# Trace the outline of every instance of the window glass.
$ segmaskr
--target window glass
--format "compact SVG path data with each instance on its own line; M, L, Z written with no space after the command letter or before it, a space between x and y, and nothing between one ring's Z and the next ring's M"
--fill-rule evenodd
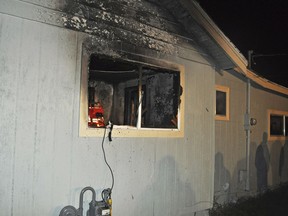
M283 116L279 115L272 115L271 113L270 118L270 135L283 135L284 127Z
M286 111L274 110L270 109L272 110L268 110L268 133L269 131L268 138L270 140L283 140L287 139L288 133L288 112Z
M229 87L225 86L216 85L215 90L216 88L216 93L215 97L216 97L215 119L218 120L222 120L227 121L230 119L229 112L229 97L230 91Z
M220 91L217 90L216 93L216 115L220 115L225 116L226 114L226 92Z

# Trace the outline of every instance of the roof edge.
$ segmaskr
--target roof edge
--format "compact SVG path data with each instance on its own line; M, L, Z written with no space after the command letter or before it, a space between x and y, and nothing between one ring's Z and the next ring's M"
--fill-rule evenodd
M212 20L208 15L202 8L199 3L194 0L179 0L186 8L197 22L213 37L216 42L222 48L235 64L237 69L236 70L237 72L242 74L248 78L252 80L261 86L267 89L286 95L288 95L288 88L281 85L275 83L260 76L256 74L251 70L247 69L248 61L240 52L236 47L225 35Z
M288 95L288 88L287 88L283 86L273 82L260 76L256 74L252 71L247 69L246 74L247 77L255 82L261 86L267 89L272 90L276 92L281 93L285 95Z

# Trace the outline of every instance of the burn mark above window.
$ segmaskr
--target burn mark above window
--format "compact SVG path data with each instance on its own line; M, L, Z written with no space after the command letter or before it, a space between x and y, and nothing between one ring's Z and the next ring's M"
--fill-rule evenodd
M116 125L133 127L138 128L166 128L177 129L179 125L178 120L178 114L180 102L180 96L182 93L182 89L180 85L180 72L161 68L153 67L142 64L94 55L90 56L88 83L88 102L89 110L93 109L97 109L102 112L104 125L110 121ZM101 127L101 124L96 125L99 119L96 115L89 117L89 127Z

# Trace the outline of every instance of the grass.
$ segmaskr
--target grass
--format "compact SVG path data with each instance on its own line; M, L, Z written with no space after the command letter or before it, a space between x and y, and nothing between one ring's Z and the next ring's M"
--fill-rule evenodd
M210 216L288 216L288 184L284 184L273 190L269 190L265 193L254 197L247 197L239 199L236 203L230 203L222 205L216 204L214 206L209 212Z

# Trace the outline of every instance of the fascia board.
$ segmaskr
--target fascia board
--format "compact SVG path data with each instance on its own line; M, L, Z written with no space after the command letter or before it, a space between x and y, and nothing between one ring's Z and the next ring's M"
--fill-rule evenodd
M277 84L266 79L256 74L252 71L247 68L248 62L246 59L232 43L217 26L210 18L197 2L193 0L180 0L181 4L186 8L196 21L200 25L203 27L226 53L235 64L237 69L236 71L242 74L248 78L252 80L258 84L263 87L283 94L288 96L288 88Z

